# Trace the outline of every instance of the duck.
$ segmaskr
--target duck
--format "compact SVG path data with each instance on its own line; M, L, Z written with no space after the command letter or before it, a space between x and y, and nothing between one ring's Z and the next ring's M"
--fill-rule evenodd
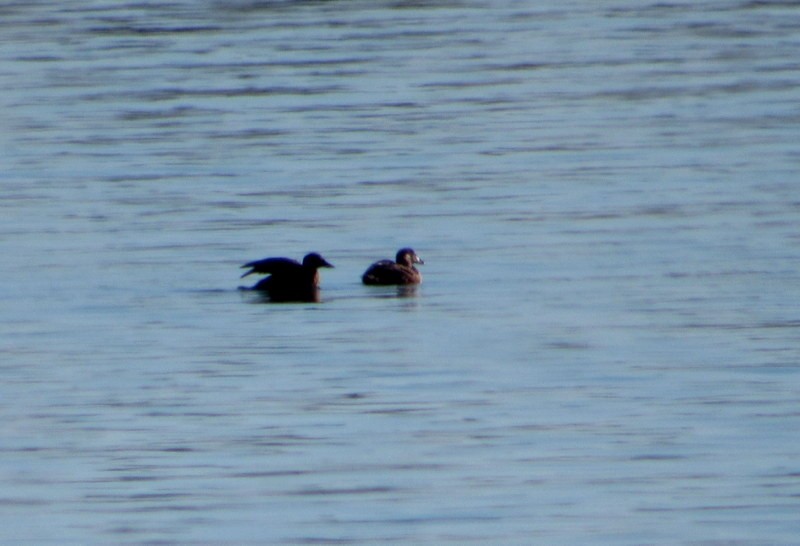
M424 262L416 253L412 248L402 248L397 252L395 261L387 260L381 260L371 265L362 276L362 282L367 285L403 285L420 284L422 281L422 275L414 266L414 264L424 264Z
M252 274L265 274L269 276L257 282L251 289L265 293L271 301L284 302L320 302L319 287L320 281L319 268L331 268L335 267L318 253L312 252L304 256L302 263L290 258L274 257L248 262L241 267L250 269L240 277L243 278Z

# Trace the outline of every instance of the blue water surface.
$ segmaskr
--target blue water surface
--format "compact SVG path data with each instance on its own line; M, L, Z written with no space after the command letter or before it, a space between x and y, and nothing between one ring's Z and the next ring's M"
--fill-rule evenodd
M800 274L800 152L800 7L791 2L710 0L701 2L463 1L193 1L116 3L96 0L75 5L40 1L0 5L0 298L0 541L6 544L614 544L768 545L797 543L800 502ZM299 257L318 250L337 267L322 272L322 303L274 305L238 289L241 263L269 256ZM364 268L410 245L425 259L423 284L411 291L360 285Z

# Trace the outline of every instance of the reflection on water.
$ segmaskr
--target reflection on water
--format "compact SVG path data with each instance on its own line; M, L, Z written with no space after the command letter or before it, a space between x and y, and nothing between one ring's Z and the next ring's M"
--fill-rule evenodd
M112 4L100 0L69 8L34 2L1 6L0 135L1 324L1 542L41 544L345 544L414 543L587 544L697 543L790 544L797 535L798 330L797 168L798 7L787 2L615 3L495 2L191 2ZM236 290L239 265L250 255L292 256L313 247L337 266L324 272L318 302L264 306L263 294ZM365 287L359 277L376 256L407 244L426 250L423 286Z
M300 297L283 297L272 295L269 292L252 287L245 287L241 286L237 289L246 295L246 301L253 303L272 303L281 304L304 303L322 303L321 290L317 288Z
M370 286L369 288L365 288L366 293L371 297L382 298L416 298L419 294L419 285L400 285L396 286Z

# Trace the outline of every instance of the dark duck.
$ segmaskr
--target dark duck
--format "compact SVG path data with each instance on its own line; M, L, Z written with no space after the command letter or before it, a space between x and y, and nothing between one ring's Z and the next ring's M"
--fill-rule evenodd
M282 302L316 302L320 301L319 294L319 287L320 277L318 268L334 268L319 253L309 253L303 259L302 263L292 259L280 257L268 258L250 262L241 267L251 269L243 274L242 278L254 273L270 275L254 285L251 289L261 291L267 295L271 301Z
M387 260L382 260L372 264L362 276L363 283L369 285L405 285L418 284L422 282L422 275L414 266L414 264L424 264L423 259L422 261L412 248L402 248L397 252L395 261Z

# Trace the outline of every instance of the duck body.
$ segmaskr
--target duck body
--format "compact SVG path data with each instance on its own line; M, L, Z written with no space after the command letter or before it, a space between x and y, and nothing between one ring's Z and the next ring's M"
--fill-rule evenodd
M254 273L270 275L254 285L251 289L266 293L272 301L281 302L299 301L304 302L320 302L319 293L320 276L318 269L324 267L330 268L334 267L317 253L311 253L305 256L302 263L289 258L267 258L247 263L241 267L251 269L243 274L242 278Z
M398 250L395 261L387 260L381 260L371 265L362 276L362 282L367 285L401 285L420 284L422 281L422 275L413 264L425 264L411 247Z

